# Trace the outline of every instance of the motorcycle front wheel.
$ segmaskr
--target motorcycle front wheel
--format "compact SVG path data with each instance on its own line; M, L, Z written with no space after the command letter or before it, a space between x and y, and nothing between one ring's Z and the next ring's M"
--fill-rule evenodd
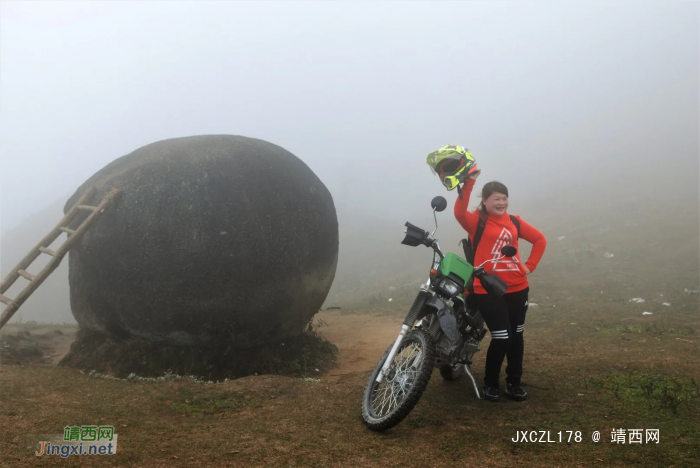
M418 402L427 386L432 373L435 362L435 346L430 336L421 330L413 330L402 342L387 374L380 384L376 380L392 347L385 352L373 370L366 385L362 402L362 416L365 423L371 430L382 431L390 428L400 423L412 410Z

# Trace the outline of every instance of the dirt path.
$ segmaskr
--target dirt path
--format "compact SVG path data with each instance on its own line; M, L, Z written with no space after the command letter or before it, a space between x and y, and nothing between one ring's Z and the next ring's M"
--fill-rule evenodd
M53 349L51 353L46 356L49 365L57 366L60 361L69 351L71 346L75 339L77 332L77 328L64 331L63 335L57 336L52 342Z
M401 313L380 315L366 311L349 312L334 310L319 312L316 317L324 323L319 331L339 348L338 367L325 376L326 380L337 381L341 376L352 372L369 370L374 366L381 355L396 337L400 329L403 317ZM59 333L53 326L40 326L31 330L32 335L40 339L41 345L44 351L43 363L56 366L64 356L68 353L77 333L77 327L63 327Z
M403 318L402 314L380 315L374 315L362 313L350 313L339 311L323 311L316 316L326 324L319 329L321 333L339 348L338 361L338 367L325 376L326 380L337 380L343 375L353 372L370 370L375 365L379 358L386 349L398 336Z
M56 366L63 357L68 353L78 331L78 326L42 324L11 324L2 330L2 334L14 337L13 345L16 351L9 360L17 359L18 363L25 364Z

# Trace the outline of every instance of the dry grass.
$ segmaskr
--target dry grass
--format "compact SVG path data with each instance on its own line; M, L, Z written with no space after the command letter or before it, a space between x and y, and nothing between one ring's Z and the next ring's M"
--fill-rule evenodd
M700 466L700 420L699 416L698 319L681 314L679 319L658 317L646 324L624 329L639 313L633 306L593 301L585 324L577 312L542 304L531 310L526 337L525 380L532 399L524 404L507 401L497 404L475 400L465 379L453 384L443 382L437 372L418 407L401 425L381 435L367 430L360 419L359 404L367 372L352 373L335 382L273 376L250 377L218 384L205 384L184 380L145 383L95 378L68 368L5 365L0 374L0 422L2 426L0 462L5 466L41 466L59 463L68 466L369 466ZM34 457L31 434L62 433L64 425L113 424L120 437L118 453L112 457ZM618 445L610 443L612 428L659 428L662 439L658 445ZM558 431L581 430L583 443L514 443L510 439L523 430L550 430L554 439ZM590 439L593 430L602 432L602 441L595 445ZM477 361L476 372L480 375L484 352Z

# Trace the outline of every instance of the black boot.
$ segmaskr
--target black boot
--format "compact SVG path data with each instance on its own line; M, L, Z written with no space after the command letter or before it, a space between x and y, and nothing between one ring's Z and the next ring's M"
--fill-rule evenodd
M524 401L528 399L528 395L521 385L513 385L509 383L506 386L505 393L515 401Z
M484 385L483 390L483 398L487 401L497 402L500 401L499 388L497 387L491 387L487 385Z

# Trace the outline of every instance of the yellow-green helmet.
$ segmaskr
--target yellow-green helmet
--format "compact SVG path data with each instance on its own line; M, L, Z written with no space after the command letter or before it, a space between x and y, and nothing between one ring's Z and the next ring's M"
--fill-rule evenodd
M466 179L471 172L476 169L476 162L473 156L466 148L456 145L449 144L429 154L427 158L427 163L430 167L433 173L439 176L444 186L449 190L453 190L462 182Z

